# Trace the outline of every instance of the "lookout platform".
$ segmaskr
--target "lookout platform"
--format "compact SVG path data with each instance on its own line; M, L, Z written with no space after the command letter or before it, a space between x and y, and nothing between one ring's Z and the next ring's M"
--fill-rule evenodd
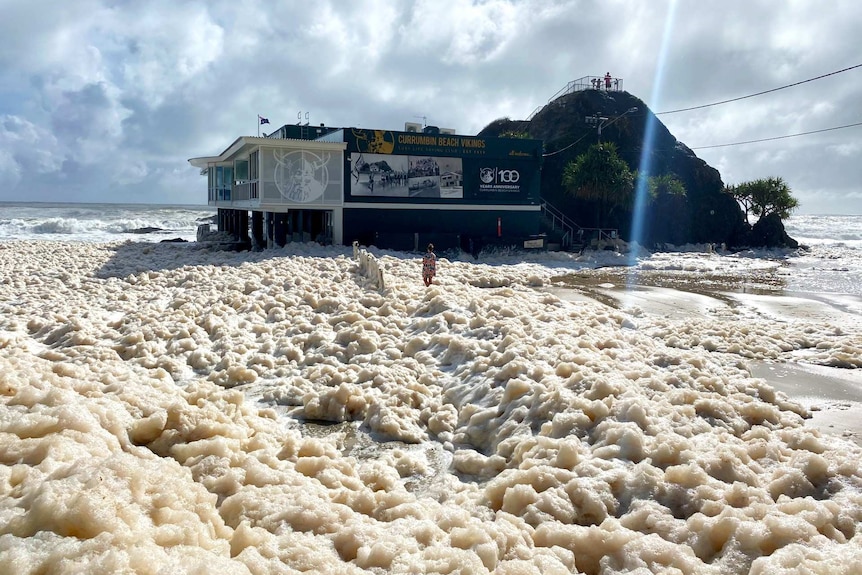
M549 103L562 96L576 92L588 90L596 90L612 92L624 90L622 78L613 77L608 73L603 76L585 76L569 82L548 100ZM543 109L545 105L538 106L527 118L527 121L531 120L537 113Z

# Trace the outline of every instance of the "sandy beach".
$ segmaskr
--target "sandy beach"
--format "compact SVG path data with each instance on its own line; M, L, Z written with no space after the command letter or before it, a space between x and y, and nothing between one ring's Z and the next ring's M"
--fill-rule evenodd
M648 315L657 320L684 324L709 322L714 317L723 321L748 323L762 318L769 322L811 322L827 326L835 326L851 333L862 333L862 297L790 292L779 274L772 270L710 276L675 271L671 273L629 272L623 268L584 270L551 278L551 287L542 288L568 301L595 301L616 309L627 310L640 317ZM806 362L807 352L799 351L781 359L753 360L747 365L751 375L764 379L773 387L806 407L810 418L808 423L822 432L843 437L862 445L862 372L854 362L849 366L812 365Z

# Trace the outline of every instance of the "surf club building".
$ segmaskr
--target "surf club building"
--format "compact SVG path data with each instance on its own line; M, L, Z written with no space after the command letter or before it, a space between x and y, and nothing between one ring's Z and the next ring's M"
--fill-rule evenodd
M189 162L207 176L208 205L218 207L218 229L256 248L280 246L292 241L316 241L321 243L374 245L383 248L419 251L432 241L440 250L456 247L472 251L491 244L542 247L540 183L542 140L456 135L450 131L408 123L403 131L287 125L264 137L239 137L218 156L191 158Z

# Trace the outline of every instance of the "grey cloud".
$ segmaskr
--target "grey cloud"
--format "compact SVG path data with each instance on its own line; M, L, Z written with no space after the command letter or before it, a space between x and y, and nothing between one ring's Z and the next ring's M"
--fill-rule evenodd
M204 203L204 184L186 158L218 153L238 136L257 133L256 114L268 116L274 125L297 122L296 112L308 113L311 123L396 129L419 114L434 124L473 134L500 115L522 119L573 79L609 72L624 79L624 87L659 111L704 104L768 89L854 64L860 6L843 0L829 6L777 4L768 0L677 2L673 31L663 38L669 2L562 0L368 2L183 2L54 2L6 0L0 20L0 117L15 118L35 131L31 144L0 136L0 173L22 172L20 183L0 192L0 199L18 199L24 192L48 199L59 190L88 200ZM859 99L862 69L799 87L722 106L660 117L674 135L692 146L760 138L862 121ZM839 198L855 193L860 177L858 155L834 153L831 147L858 140L858 132L848 131L754 145L698 151L698 155L722 170L725 180L781 175L812 211L829 211ZM668 42L664 69L656 69L663 40Z

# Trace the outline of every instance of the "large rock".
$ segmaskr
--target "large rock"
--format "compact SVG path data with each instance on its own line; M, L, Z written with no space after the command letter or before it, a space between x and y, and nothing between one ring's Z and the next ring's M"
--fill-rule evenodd
M788 235L778 214L772 213L758 220L752 227L750 237L751 246L799 248L799 243Z
M751 245L751 230L738 203L723 191L724 185L718 171L696 156L692 150L676 139L640 99L626 92L609 92L591 89L564 95L547 104L528 121L496 120L484 128L478 135L493 136L520 134L544 140L546 153L542 170L541 192L544 199L559 208L582 227L598 227L596 207L574 197L562 188L562 176L564 167L598 141L597 127L586 123L585 118L596 114L609 118L620 118L602 129L601 140L615 142L620 155L633 170L652 175L673 174L682 181L687 191L686 198L665 198L647 203L643 215L641 237L633 238L632 211L618 211L609 215L603 223L604 227L617 228L623 238L630 241L634 239L647 246L662 243L724 243L729 246ZM646 142L645 135L650 132L651 142ZM637 112L627 112L636 106Z

